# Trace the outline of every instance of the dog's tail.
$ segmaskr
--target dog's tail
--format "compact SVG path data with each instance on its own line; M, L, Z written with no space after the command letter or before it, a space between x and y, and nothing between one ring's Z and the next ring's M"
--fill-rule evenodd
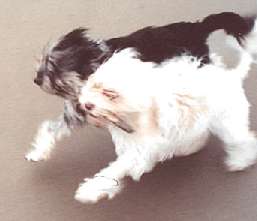
M240 56L240 59L238 64L236 68L242 80L243 79L248 76L247 75L250 69L252 63L257 63L257 16L249 18L248 17L247 21L251 21L251 28L248 32L248 33L244 35L241 39L239 43L235 41L235 39L229 36L227 37L227 41L230 46L239 52Z
M202 21L204 31L202 32L206 34L206 39L209 35L209 34L217 30L222 29L229 35L230 35L236 38L240 45L241 43L242 45L242 41L247 34L251 31L254 25L254 17L243 17L238 14L231 12L225 12L218 14L214 14L207 17Z

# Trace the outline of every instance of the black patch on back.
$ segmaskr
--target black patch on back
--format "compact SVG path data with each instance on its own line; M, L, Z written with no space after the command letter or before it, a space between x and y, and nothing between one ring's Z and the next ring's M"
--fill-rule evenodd
M61 41L53 48L53 53L57 53L59 52L63 54L60 57L60 59L55 60L55 64L56 68L59 73L75 71L80 75L81 79L86 79L92 72L91 63L92 65L93 60L98 58L102 53L102 52L99 48L98 44L91 40L86 37L86 29L78 28L65 35Z
M197 22L193 23L189 22L185 22L175 23L159 27L147 27L126 36L117 38L113 38L107 41L107 45L111 48L112 51L126 49L124 48L133 47L139 52L139 58L143 61L148 61L160 63L167 59L186 53L202 59L202 63L210 63L209 54L209 49L206 41L210 33L219 29L224 29L229 34L233 35L239 40L252 29L252 24L237 14L230 12L224 12L226 13L216 14L207 17L201 22Z

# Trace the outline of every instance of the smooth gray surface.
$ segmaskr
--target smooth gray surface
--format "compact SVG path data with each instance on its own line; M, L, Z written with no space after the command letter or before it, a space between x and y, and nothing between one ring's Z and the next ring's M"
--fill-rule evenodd
M93 128L88 128L78 132L58 144L56 151L49 161L35 164L24 161L24 155L29 148L29 144L36 132L38 126L43 120L56 117L62 109L62 100L45 94L32 84L36 61L35 56L39 54L46 42L76 27L85 26L91 28L91 32L94 37L110 37L125 34L147 25L162 25L172 22L185 20L186 21L199 19L211 13L226 11L235 11L243 14L257 12L257 0L195 0L191 1L181 0L77 0L68 1L58 0L53 1L47 0L14 0L6 1L0 0L0 56L1 76L0 99L0 116L1 120L0 129L1 146L0 151L0 221L7 221L86 221L171 221L257 221L257 167L241 173L228 173L224 170L223 163L224 154L220 142L215 139L211 139L206 149L195 155L185 158L176 159L158 166L152 173L144 175L140 183L135 183L128 180L126 189L112 201L102 201L96 205L84 205L73 200L73 195L79 183L84 177L91 176L110 161L115 158L112 144L109 136L106 132ZM251 120L253 129L257 130L257 96L256 87L257 83L256 66L253 66L250 76L246 82L246 89L252 108ZM224 41L217 39L214 43L215 48L223 48ZM227 52L228 61L232 54Z

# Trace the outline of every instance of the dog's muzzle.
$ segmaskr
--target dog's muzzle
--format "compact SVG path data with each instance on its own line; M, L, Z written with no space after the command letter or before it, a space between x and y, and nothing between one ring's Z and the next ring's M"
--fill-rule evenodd
M43 83L43 79L41 78L35 78L34 81L35 84L39 86L41 86Z
M98 114L97 115L92 113L95 108L95 105L91 103L84 103L86 104L82 104L81 107L86 113L95 118L102 119L111 123L128 133L133 133L134 131L134 129L126 122L115 114L109 111L103 111L102 113Z

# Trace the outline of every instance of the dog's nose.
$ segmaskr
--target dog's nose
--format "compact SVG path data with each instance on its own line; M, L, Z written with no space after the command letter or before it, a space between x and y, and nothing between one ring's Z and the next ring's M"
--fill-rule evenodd
M88 110L90 111L90 110L94 109L95 105L91 103L87 103L83 105L85 106L84 107Z
M41 78L35 78L34 81L34 83L40 86L42 85L43 81Z

